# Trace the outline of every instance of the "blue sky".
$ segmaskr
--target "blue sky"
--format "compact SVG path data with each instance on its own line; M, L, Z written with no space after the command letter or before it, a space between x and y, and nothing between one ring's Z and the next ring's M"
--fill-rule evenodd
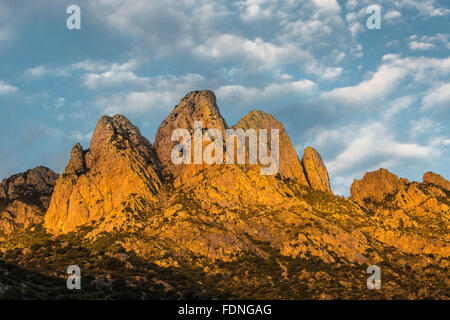
M62 173L72 147L78 140L86 149L99 116L106 114L124 113L151 142L160 123L184 95L191 90L210 89L216 93L218 104L229 125L233 124L250 110L259 109L271 113L284 124L300 156L304 147L310 144L320 152L329 170L332 186L336 193L348 195L352 180L361 178L365 172L384 167L400 176L420 181L424 172L432 170L450 179L450 2L442 0L341 1L331 0L242 0L238 1L170 0L163 1L139 0L41 1L0 0L0 179L41 164ZM81 30L68 30L66 8L75 3L81 8ZM381 30L368 30L366 8L371 5L381 6Z

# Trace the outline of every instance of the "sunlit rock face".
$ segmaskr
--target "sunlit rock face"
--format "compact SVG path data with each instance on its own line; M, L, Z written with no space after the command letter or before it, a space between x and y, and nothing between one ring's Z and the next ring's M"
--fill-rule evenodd
M133 210L140 206L142 201L150 203L157 201L157 195L162 185L160 177L160 165L152 145L128 119L120 115L112 117L104 116L99 120L88 150L83 150L80 144L75 145L71 153L71 157L65 171L57 181L50 205L45 220L45 227L55 232L67 232L86 222L115 214L119 216L124 209Z
M330 185L329 177L327 169L319 153L315 149L311 147L306 147L302 159L302 164L304 168L309 185L313 188L327 192L332 193Z

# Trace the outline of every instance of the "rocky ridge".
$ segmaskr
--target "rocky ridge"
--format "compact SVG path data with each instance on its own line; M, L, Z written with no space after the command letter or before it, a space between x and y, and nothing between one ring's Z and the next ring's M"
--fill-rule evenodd
M157 200L156 196L162 185L159 160L151 143L141 135L139 129L123 116L118 115L113 117L104 116L99 120L88 150L83 150L80 144L76 144L72 150L70 159L65 171L57 181L50 205L45 218L45 227L57 233L72 231L77 227L91 221L115 215L120 216L123 211L137 211L141 206L154 204Z
M162 284L165 293L159 297L190 298L396 298L448 298L445 288L449 285L445 275L449 265L448 227L449 205L448 180L436 174L426 173L422 183L410 182L383 169L370 173L353 183L349 199L333 195L326 167L317 151L307 146L300 161L283 125L266 112L252 111L230 127L220 114L214 93L210 91L194 91L185 96L159 127L153 146L125 116L103 117L98 122L88 150L84 150L80 144L74 146L64 173L58 179L44 223L45 228L28 234L19 233L0 245L8 262L20 261L21 265L42 265L26 250L29 243L50 244L30 250L46 257L46 264L56 268L60 260L69 261L74 256L96 276L91 283L93 292L99 287L107 287L112 275L102 273L104 268L117 271L117 277L128 274L126 290L140 290L139 295L146 296L144 292L156 292L154 284ZM204 128L216 128L223 132L231 128L275 128L280 130L280 170L276 176L262 176L257 165L174 165L170 159L170 153L175 143L170 140L172 129L185 128L192 134L194 120L201 120ZM383 292L367 291L365 269L372 264L378 264L383 270ZM150 280L150 289L137 289L142 281L134 279L136 272ZM177 276L167 277L175 271ZM187 282L178 283L184 277Z
M0 233L9 234L13 232L16 228L24 228L42 222L47 209L49 205L50 200L58 175L50 169L43 167L38 167L12 176L3 180L0 184Z

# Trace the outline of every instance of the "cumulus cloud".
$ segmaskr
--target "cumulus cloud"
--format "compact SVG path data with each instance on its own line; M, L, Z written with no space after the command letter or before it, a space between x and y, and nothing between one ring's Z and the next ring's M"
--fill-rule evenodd
M424 42L412 41L409 44L409 48L412 50L427 50L431 49L435 47L433 44Z
M97 97L93 102L96 107L102 110L102 112L107 114L122 113L131 114L151 111L155 112L168 112L170 107L175 105L187 92L201 88L207 83L204 77L198 74L187 74L180 76L163 76L149 79L149 86L148 90L142 91L128 91L112 94L103 94Z
M382 65L369 79L362 82L358 85L334 89L321 95L321 99L335 102L340 105L345 105L349 107L362 107L373 104L382 100L389 94L394 91L400 80L403 78L406 73L404 69L397 67Z
M416 138L426 133L431 131L436 132L440 131L443 127L442 125L429 118L418 118L420 119L410 121L410 133L412 138Z
M410 50L420 50L424 51L437 48L443 46L448 49L450 49L450 35L448 34L439 33L429 36L423 36L419 38L416 34L408 38L411 40L413 40L408 43ZM419 41L416 39L420 39Z
M70 76L70 72L64 67L60 68L55 68L47 66L39 65L39 66L25 70L25 76L28 78L40 78L45 76L49 76L66 77Z
M308 52L298 48L292 44L287 44L283 46L278 46L258 38L251 40L230 34L225 34L208 40L193 51L203 58L208 58L218 60L223 60L230 59L239 61L262 68L270 68L284 64L304 61L312 57Z
M431 89L428 92L422 101L422 106L423 110L434 108L445 108L450 109L450 82L442 83Z
M12 85L8 84L5 82L0 80L0 95L4 95L14 93L18 91L18 88Z
M347 194L353 178L362 176L367 171L371 171L383 167L389 170L393 170L404 164L422 163L431 161L440 155L440 151L432 145L422 145L415 142L403 142L398 140L393 131L384 123L375 121L358 126L352 125L345 127L341 127L336 130L330 131L326 130L317 136L313 143L321 150L326 150L328 146L333 143L338 143L343 148L336 155L328 160L326 164L335 187L336 193Z
M393 10L388 12L383 16L385 20L394 20L399 18L402 17L402 13L396 10Z
M268 109L273 108L270 104L277 105L286 101L299 100L316 92L317 86L314 82L305 79L297 81L270 84L262 88L251 87L247 87L239 85L228 85L219 87L215 91L220 102L227 105L241 110L242 107L250 109L263 105Z
M387 120L391 119L394 116L400 113L402 110L407 109L411 106L416 99L416 97L414 96L405 96L398 98L394 99L388 103L388 106L383 114L383 119Z
M83 85L87 88L93 90L99 88L103 88L107 87L111 88L127 86L132 86L135 88L148 86L150 81L149 77L140 77L135 74L132 70L136 68L138 64L136 60L131 60L123 64L119 64L115 63L107 67L106 71L99 73L88 73L83 76Z
M401 8L416 9L419 15L428 18L434 17L445 16L450 14L450 9L447 8L441 5L437 4L435 0L405 0L396 2L396 5Z
M334 105L346 107L351 109L374 106L387 98L397 90L402 81L408 79L412 86L416 85L423 88L424 84L435 81L438 79L447 77L450 72L450 58L439 59L435 58L419 57L409 57L403 58L398 55L392 54L388 54L383 57L383 62L373 74L368 73L368 78L356 85L338 88L322 93L320 97L320 101L326 101ZM430 92L430 97L425 99L424 106L427 107L433 102L446 102L445 87L438 88L436 92Z

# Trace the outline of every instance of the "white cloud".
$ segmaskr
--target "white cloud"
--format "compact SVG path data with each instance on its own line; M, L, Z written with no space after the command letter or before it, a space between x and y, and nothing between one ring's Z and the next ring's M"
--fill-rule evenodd
M101 109L103 113L111 114L118 113L141 113L147 111L167 112L169 108L177 103L187 92L203 88L207 83L204 77L198 74L188 74L180 76L163 76L149 79L150 84L148 90L142 91L131 91L113 94L106 94L97 97L93 103L97 108Z
M418 164L426 166L442 154L437 145L446 145L446 139L441 138L432 144L422 145L413 141L399 141L389 124L384 121L374 121L366 123L346 125L331 129L319 128L311 133L312 139L305 144L313 146L327 156L325 160L335 192L339 194L348 194L352 180L363 175L365 172L385 168L392 171L402 166Z
M393 10L388 12L384 15L384 19L387 20L394 20L399 18L403 16L402 15L401 12L400 12L396 10Z
M25 72L25 76L31 78L39 78L45 76L51 76L66 77L70 76L70 72L65 68L55 68L41 65L36 67L28 69Z
M450 82L446 83L442 83L431 89L428 92L422 101L422 106L423 110L434 108L450 108Z
M110 70L98 74L94 73L88 73L83 76L83 85L90 90L94 90L100 88L110 88L128 86L139 87L144 87L149 85L150 78L146 77L139 77L133 72L126 69L122 69L120 65L113 65Z
M4 95L14 93L18 91L18 88L14 86L8 84L3 81L0 80L0 95Z
M450 35L448 34L438 33L431 36L423 36L420 38L420 42L414 41L412 41L418 43L418 47L417 49L421 49L422 46L424 51L426 49L438 47L442 45L447 49L450 49ZM415 34L414 37L410 37L411 40L414 40L418 38ZM409 44L411 49L411 44L412 42Z
M317 85L312 81L304 79L304 80L272 84L268 85L261 89L254 87L247 87L239 85L228 85L220 87L215 90L218 99L224 104L236 107L241 107L254 108L261 104L266 104L271 102L275 104L291 99L295 101L310 95L314 93L317 89Z
M371 105L382 100L395 89L400 80L403 78L407 71L402 68L382 65L373 76L357 85L348 87L338 88L322 94L321 98L325 100L332 101L341 105L346 105L349 107L358 107L363 108L368 105Z
M56 109L60 108L65 105L65 99L62 97L60 97L60 99L59 97L55 103L55 108L58 108Z
M284 46L278 46L258 38L251 40L230 34L225 34L207 40L205 44L200 45L195 51L199 56L219 60L231 59L235 61L239 61L262 68L269 68L288 63L305 61L307 59L311 59L311 55L308 52L301 50L292 44L288 44Z
M440 131L443 127L441 124L436 122L429 118L421 118L419 119L410 121L410 127L411 125L410 133L412 138L416 138L420 136L425 133L436 132Z
M77 131L72 131L67 134L67 138L78 142L89 142L93 134L93 132L91 131L84 133L81 132L76 130Z
M375 73L368 73L367 78L356 85L352 86L337 88L321 94L320 99L330 104L341 106L348 108L367 108L376 106L377 104L386 99L398 89L401 82L408 79L410 82L410 86L417 86L419 90L423 90L425 84L432 84L442 78L447 77L450 72L450 58L439 59L435 58L419 57L410 57L402 58L398 55L394 54L388 54L383 57L383 64L380 65ZM439 102L443 103L447 101L445 91L446 87L442 87L436 92L430 92L430 97L424 99L424 106L427 107L433 102Z
M269 0L247 0L245 1L237 2L237 5L241 12L240 16L242 20L247 21L253 21L266 20L272 17L274 13L275 9L276 2Z
M313 0L312 2L317 8L335 13L341 12L340 11L340 7L336 0Z
M409 44L410 51L411 50L429 50L435 47L433 44L424 42L412 41Z
M401 8L411 8L416 9L419 15L427 18L443 16L450 14L450 9L442 6L437 6L434 0L405 0L401 1L397 1L396 4Z
M384 120L388 120L399 113L401 110L408 109L416 99L414 96L404 96L393 100L389 102L388 106L383 115Z
M450 138L442 137L438 137L431 139L430 144L431 146L435 147L450 146Z

